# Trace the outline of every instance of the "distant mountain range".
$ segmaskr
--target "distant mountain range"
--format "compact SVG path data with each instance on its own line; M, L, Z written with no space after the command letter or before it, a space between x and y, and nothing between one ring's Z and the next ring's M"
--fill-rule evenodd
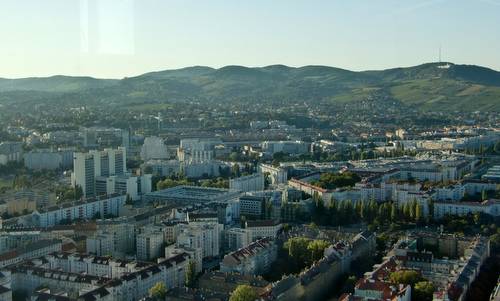
M184 101L188 99L209 100L227 102L234 100L245 101L289 101L322 102L334 104L361 101L375 95L400 102L404 105L418 107L424 110L465 111L500 111L500 72L483 67L472 65L458 65L451 63L428 63L412 67L358 72L326 66L306 66L297 68L280 65L252 68L240 66L227 66L217 69L200 66L146 73L142 75L119 80L84 77L56 76L42 78L0 79L0 102L17 101L34 101L55 100L81 103L90 102L123 103Z

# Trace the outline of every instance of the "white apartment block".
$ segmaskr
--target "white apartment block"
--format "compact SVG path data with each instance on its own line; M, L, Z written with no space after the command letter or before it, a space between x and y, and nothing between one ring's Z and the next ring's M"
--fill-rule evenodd
M117 278L121 277L126 274L139 271L145 267L155 265L152 263L148 263L125 260L120 260L110 257L97 256L75 253L53 253L42 257L47 263L43 264L48 269L59 270L69 273L76 273L85 274L102 277Z
M233 190L238 190L243 192L258 191L264 190L264 175L260 173L256 173L251 175L250 175L232 179L230 179L229 184L229 188Z
M163 232L158 230L153 231L148 231L144 233L141 233L136 236L136 243L137 247L136 251L137 259L142 260L152 260L160 257L162 252L162 248L165 241Z
M443 217L446 215L453 215L464 216L469 214L480 213L484 213L493 216L500 216L500 200L487 200L480 203L478 202L434 202L434 217L438 219Z
M189 178L211 177L217 177L220 173L219 169L223 164L219 161L215 161L211 159L209 160L205 160L201 162L185 162L180 165L180 172Z
M104 217L110 215L119 216L122 211L125 204L126 198L124 195L113 195L108 197L90 199L62 204L47 208L46 210L35 210L32 214L28 216L23 223L29 226L33 226L45 228L60 224L61 220L70 221L77 219L91 219L97 216Z
M459 201L467 195L472 196L476 194L482 193L484 191L492 191L496 190L496 184L487 182L475 181L468 181L456 184L444 187L441 187L434 189L434 193L432 195L433 200L446 201Z
M462 182L462 184L465 189L465 193L469 194L467 195L472 195L476 194L481 193L484 191L492 191L497 189L497 184L489 182L478 181L474 180L466 180Z
M352 202L362 201L362 195L360 190L355 188L340 188L331 191L329 195L328 193L323 194L323 200L328 204L332 198L337 201L354 201ZM325 201L325 197L327 198Z
M355 186L356 189L359 189L360 193L360 196L362 200L374 200L380 202L387 200L388 197L385 190L380 187L380 185L376 185L369 183L356 183Z
M152 185L151 183L152 175L148 174L140 176L134 176L127 174L123 175L104 177L96 177L95 184L96 195L101 196L110 195L112 194L129 195L132 200L136 201L140 199L142 194L149 193L152 191Z
M177 236L176 246L194 249L202 249L203 258L218 256L221 248L220 241L222 234L223 225L217 223L205 222L194 222L196 223L183 224L179 224L179 232Z
M107 177L126 173L126 150L123 146L116 149L106 149L102 151L91 151L87 153L75 153L73 166L75 171L72 174L72 185L81 187L85 197L89 197L96 196L96 177Z
M462 179L465 173L470 172L476 164L476 161L458 160L452 160L450 161L442 161L439 163L419 163L401 167L399 177L404 180L415 179L421 181L439 182L456 181Z
M460 200L464 197L465 193L465 187L459 184L449 186L445 187L439 187L435 189L433 194L432 195L433 200L443 201L446 200L458 201Z
M151 169L153 174L167 177L172 175L179 174L181 171L181 165L180 161L176 160L150 160L146 162L145 162L143 166L142 167L143 171L149 168Z
M273 154L279 152L281 152L295 155L298 154L303 154L309 152L309 144L301 141L265 141L261 143L262 150L269 154Z

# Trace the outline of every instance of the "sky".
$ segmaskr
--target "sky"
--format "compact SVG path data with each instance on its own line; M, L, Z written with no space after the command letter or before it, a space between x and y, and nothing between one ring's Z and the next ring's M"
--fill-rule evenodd
M121 78L153 71L201 65L219 68L226 65L241 65L254 67L278 64L293 66L326 65L355 70L368 70L417 65L422 63L438 61L440 47L442 60L462 64L474 64L500 70L500 0L270 0L37 0L0 0L0 77L11 78L59 75L80 75L104 78Z

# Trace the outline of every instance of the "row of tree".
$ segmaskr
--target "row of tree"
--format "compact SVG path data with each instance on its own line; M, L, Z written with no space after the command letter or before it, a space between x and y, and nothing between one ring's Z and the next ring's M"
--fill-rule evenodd
M424 207L416 201L407 202L402 207L393 202L389 202L379 203L373 200L368 202L362 201L355 202L349 201L336 201L333 199L325 206L321 198L315 197L313 212L311 218L313 222L319 225L327 225L338 226L356 223L362 221L371 224L375 223L381 225L389 223L404 222L414 222L419 223L424 221ZM430 212L433 204L428 204Z

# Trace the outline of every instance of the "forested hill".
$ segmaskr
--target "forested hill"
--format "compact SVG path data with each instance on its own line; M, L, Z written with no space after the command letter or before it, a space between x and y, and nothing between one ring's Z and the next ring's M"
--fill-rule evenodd
M129 103L148 102L215 101L219 102L248 101L284 102L289 101L319 102L333 105L354 102L376 97L397 101L402 104L420 108L424 110L465 111L500 111L500 72L475 65L458 65L450 63L429 63L417 66L374 71L357 72L326 66L306 66L297 68L280 65L252 68L240 66L227 66L217 69L199 66L147 73L139 76L117 80L82 77L57 76L42 78L0 79L0 102L18 101L25 102L57 101L82 104L100 102L125 105Z

